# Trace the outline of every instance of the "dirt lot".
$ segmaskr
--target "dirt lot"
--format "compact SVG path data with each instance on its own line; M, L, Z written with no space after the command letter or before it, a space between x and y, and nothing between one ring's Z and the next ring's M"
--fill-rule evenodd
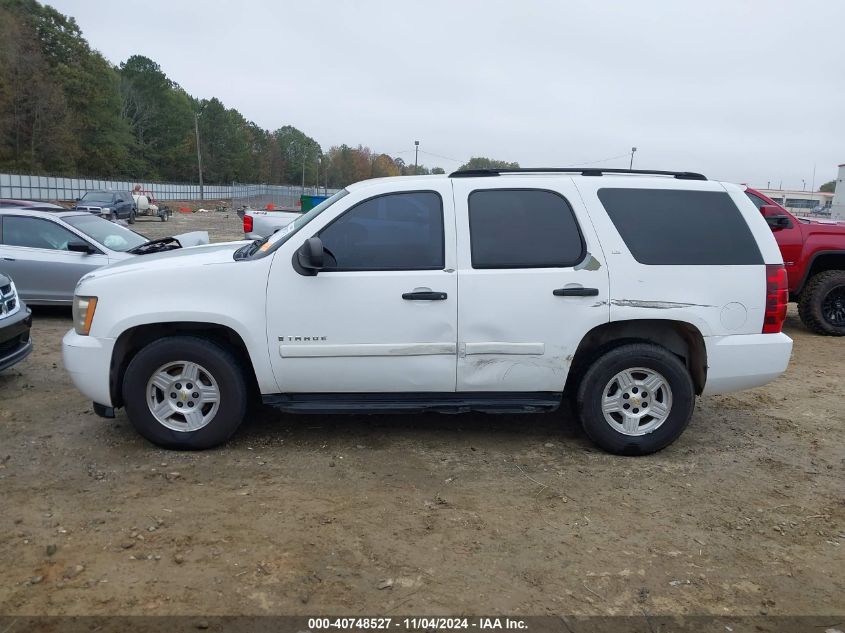
M766 388L699 401L691 427L677 443L656 456L623 459L598 452L567 416L280 416L269 410L250 419L226 448L202 453L172 453L150 446L135 433L122 413L112 422L95 417L90 404L72 387L60 364L60 338L70 326L70 312L40 310L35 319L36 350L27 361L0 375L0 614L466 614L490 612L532 614L845 614L845 341L808 335L791 310L786 330L796 341L789 373ZM234 212L176 216L170 224L142 220L135 228L152 237L209 226L214 240L241 236Z

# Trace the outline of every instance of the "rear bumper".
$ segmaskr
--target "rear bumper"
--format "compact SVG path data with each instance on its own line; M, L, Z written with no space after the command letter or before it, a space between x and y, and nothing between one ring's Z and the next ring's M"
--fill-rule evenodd
M17 314L0 320L0 371L9 368L26 358L32 351L33 346L30 334L32 322L31 310L23 304Z
M77 389L90 400L106 407L112 407L110 388L110 370L114 339L101 338L78 335L74 330L70 330L64 337L62 343L62 353L64 365Z
M786 370L791 354L793 342L786 334L760 334L706 337L705 342L707 353L708 366L707 377L703 395L709 395L733 392L761 386L777 378Z

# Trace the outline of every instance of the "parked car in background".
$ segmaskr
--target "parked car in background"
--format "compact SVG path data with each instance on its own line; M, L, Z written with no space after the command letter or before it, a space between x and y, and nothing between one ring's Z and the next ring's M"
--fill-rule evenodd
M77 387L94 402L95 412L108 417L123 406L131 423L148 440L169 448L202 449L225 442L240 425L251 397L288 412L536 412L557 410L566 394L575 402L583 428L595 443L612 453L645 455L673 443L691 420L697 395L720 394L764 385L786 370L793 341L780 331L786 314L786 275L781 254L766 223L740 187L687 172L636 172L587 168L582 170L471 170L450 175L375 179L351 185L269 237L249 243L217 244L118 263L85 276L75 291L73 328L63 339L63 361ZM703 420L703 432L719 432Z
M103 190L86 192L74 205L73 210L84 211L105 217L112 220L119 219L125 219L130 224L134 224L137 212L137 207L133 195L129 192Z
M243 228L246 239L258 239L266 237L287 226L295 219L302 216L302 213L294 211L284 211L256 210L249 208L245 208L243 216Z
M74 289L80 277L97 268L138 255L209 243L208 232L199 231L151 241L125 227L90 213L68 210L0 209L0 271L15 278L19 295L30 304L71 304Z
M0 371L10 367L27 357L32 352L32 344L30 333L32 322L31 311L20 298L17 293L15 284L8 275L0 273Z
M790 301L797 301L799 315L804 325L810 330L819 334L835 336L845 336L845 223L822 219L801 218L793 215L762 192L746 187L745 192L762 214L771 228L784 260L788 277Z
M56 204L34 200L10 199L0 198L0 209L7 208L31 208L54 209L63 209L66 208Z

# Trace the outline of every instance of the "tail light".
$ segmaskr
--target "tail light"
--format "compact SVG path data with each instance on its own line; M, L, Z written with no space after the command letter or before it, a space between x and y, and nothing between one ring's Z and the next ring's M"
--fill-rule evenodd
M245 214L243 218L243 229L244 233L249 233L253 231L253 217Z
M786 316L788 297L787 273L785 267L779 263L775 265L766 265L766 294L765 313L762 333L779 333Z

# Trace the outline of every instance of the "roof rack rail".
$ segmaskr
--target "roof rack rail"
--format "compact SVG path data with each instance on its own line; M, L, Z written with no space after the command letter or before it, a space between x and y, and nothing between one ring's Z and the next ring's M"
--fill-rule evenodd
M688 180L708 180L706 176L696 172L630 169L596 168L587 167L587 168L568 167L566 168L504 168L500 169L494 168L471 169L452 172L449 177L477 177L498 176L502 174L537 173L567 173L580 174L584 176L601 176L605 174L627 174L671 176L677 179Z

